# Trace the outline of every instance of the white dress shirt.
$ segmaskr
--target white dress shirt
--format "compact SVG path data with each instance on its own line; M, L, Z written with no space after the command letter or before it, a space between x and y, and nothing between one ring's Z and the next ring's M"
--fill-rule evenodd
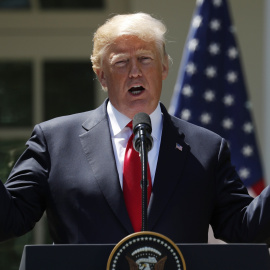
M109 100L107 107L107 111L109 118L111 136L117 168L121 187L123 188L123 167L125 152L128 140L132 133L132 130L125 126L132 120L118 111L114 107ZM161 110L160 105L158 105L154 112L150 116L152 127L153 147L148 153L148 161L150 169L152 182L153 187L156 169L158 158L161 139L163 123L163 116Z

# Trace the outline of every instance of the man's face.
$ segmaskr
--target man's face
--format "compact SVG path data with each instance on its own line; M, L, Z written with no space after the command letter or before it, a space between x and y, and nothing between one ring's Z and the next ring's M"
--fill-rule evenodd
M168 76L168 64L167 60L162 63L160 54L154 42L146 42L134 36L121 36L110 46L104 56L101 68L97 70L97 75L103 87L108 88L108 96L113 106L122 113L132 119L137 112L144 112L150 115L156 108L160 98L162 87L162 81Z

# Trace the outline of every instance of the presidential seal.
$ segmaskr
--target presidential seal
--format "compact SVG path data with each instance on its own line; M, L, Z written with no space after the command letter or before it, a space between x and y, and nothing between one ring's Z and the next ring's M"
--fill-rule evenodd
M114 248L111 253L108 260L107 266L106 270L186 270L186 265L182 254L177 246L168 238L158 233L152 232L144 231L129 235L118 243Z

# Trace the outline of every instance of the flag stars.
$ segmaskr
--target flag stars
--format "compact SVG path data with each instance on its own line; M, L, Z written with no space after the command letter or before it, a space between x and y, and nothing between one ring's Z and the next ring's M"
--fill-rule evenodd
M205 73L208 78L213 78L217 75L217 71L215 67L214 66L210 66L206 68Z
M191 111L187 109L184 109L182 110L180 115L181 119L188 121L190 120L191 116Z
M236 47L231 47L229 48L227 53L229 58L232 60L236 59L238 56L238 49L237 51Z
M238 76L236 72L232 71L229 71L226 76L227 81L230 83L234 83L238 80Z
M195 74L197 70L196 66L193 62L189 62L186 67L186 70L187 74L191 75L191 76Z
M199 28L201 25L202 21L202 17L198 15L196 16L195 16L192 22L192 24L193 28Z
M220 7L222 3L222 0L214 0L212 1L214 6L216 7Z
M236 29L235 25L231 25L228 29L233 35L235 33L237 29Z
M241 153L242 151L242 153L245 157L249 157L253 155L253 150L252 146L248 145L245 145L242 149Z
M252 107L252 102L248 100L245 102L245 107L247 110L251 110L253 106Z
M208 113L204 113L200 116L200 120L202 124L206 125L210 123L212 119L211 115Z
M227 143L231 153L231 157L235 162L236 169L239 176L249 188L254 188L254 183L256 186L256 175L261 176L260 160L257 149L255 134L255 126L252 120L251 104L246 95L246 91L242 73L240 60L241 56L241 52L237 45L235 38L236 28L231 22L226 0L194 0L198 3L192 20L188 39L185 46L184 55L185 63L182 63L182 74L180 74L175 85L175 95L177 99L173 98L171 106L175 105L175 111L170 110L178 117L184 120L218 132L222 137L227 139ZM204 13L205 8L211 9L207 15L207 19ZM201 91L197 91L200 87ZM241 120L239 117L241 113Z
M211 102L215 100L215 92L212 90L206 90L204 94L203 95L204 99L208 102Z
M225 95L223 99L223 104L224 102L225 106L232 106L233 105L235 100L234 101L234 96L229 94L227 95Z
M210 25L209 25L211 30L213 31L217 31L220 30L221 26L220 20L216 19L214 19L210 21Z
M229 130L233 128L233 122L231 118L226 118L222 121L222 125L224 129Z
M199 43L198 39L193 39L188 42L188 47L189 51L193 52L196 51L197 47L198 47Z
M219 54L220 52L220 48L219 44L215 43L211 43L208 48L210 54L214 56Z
M244 167L239 170L239 175L242 180L245 180L250 177L250 170L247 168Z
M248 122L244 124L243 127L243 131L247 134L251 134L253 131L253 126L251 122Z
M187 97L191 97L193 94L193 90L190 85L185 85L182 89L182 94Z

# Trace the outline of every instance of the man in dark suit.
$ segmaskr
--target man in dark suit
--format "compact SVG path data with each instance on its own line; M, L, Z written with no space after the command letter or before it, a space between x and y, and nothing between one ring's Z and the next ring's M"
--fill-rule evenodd
M126 144L132 131L125 125L139 112L149 113L152 123L153 148L149 153L149 162L151 174L152 190L148 210L148 229L165 235L178 243L205 243L208 239L208 227L211 223L216 237L229 242L268 242L270 235L270 191L269 186L254 200L250 197L230 161L230 154L226 141L218 135L169 115L164 106L159 102L163 81L168 75L168 56L165 50L164 36L166 29L162 23L148 15L139 13L130 15L119 15L112 18L97 30L94 37L94 46L91 58L94 70L102 86L108 93L108 99L96 110L58 118L37 125L27 143L28 147L14 167L6 184L0 186L0 240L21 235L32 229L46 210L51 235L55 243L116 243L134 231L126 206L123 194L123 169Z

